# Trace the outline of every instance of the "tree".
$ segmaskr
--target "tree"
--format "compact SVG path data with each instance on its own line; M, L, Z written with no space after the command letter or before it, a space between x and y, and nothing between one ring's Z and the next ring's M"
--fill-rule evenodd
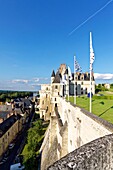
M113 84L110 84L110 88L113 88Z
M37 163L36 159L37 151L39 150L44 137L45 130L43 130L43 124L42 120L39 120L33 123L33 127L28 130L28 135L27 139L26 152L24 156L24 162L23 162L26 168L26 170L31 170L33 167L33 170L35 170L35 169L37 170L37 164L35 163Z

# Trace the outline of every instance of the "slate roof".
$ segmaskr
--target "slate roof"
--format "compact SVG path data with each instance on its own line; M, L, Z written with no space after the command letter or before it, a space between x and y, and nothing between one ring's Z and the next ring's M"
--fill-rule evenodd
M55 78L53 82L54 83L60 83L61 75L58 70L55 76Z
M23 99L22 101L24 102L24 108L30 108L28 107L32 104L31 100L27 99Z
M0 136L1 138L16 121L17 121L18 117L15 115L13 115L11 116L4 121L0 124Z
M90 73L82 73L82 74L78 72L77 73L77 80L81 80L81 76L85 77L84 78L83 82L84 81L89 81L90 79ZM72 78L74 81L74 73L72 73ZM93 81L94 79L94 74L93 76Z
M11 113L10 111L0 111L0 118L7 118L7 115Z
M55 73L53 69L53 71L51 77L55 77Z
M65 74L68 74L68 69L66 69L65 72Z

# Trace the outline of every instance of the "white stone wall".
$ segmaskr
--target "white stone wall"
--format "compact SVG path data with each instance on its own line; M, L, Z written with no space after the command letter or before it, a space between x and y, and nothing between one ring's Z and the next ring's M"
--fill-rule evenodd
M80 108L76 107L73 107L70 103L65 101L64 99L60 98L59 114L60 114L63 124L67 121L68 125L68 152L70 152L83 145L93 140L112 133L112 131L108 130L105 126L97 122L83 113Z
M40 115L41 119L43 116L45 120L49 120L50 119L50 115L51 109L50 105L51 99L50 101L51 95L51 86L47 84L43 84L45 85L41 85L41 90L39 91L40 97L39 107Z
M41 145L43 146L42 159L43 170L46 170L45 165L47 167L57 160L78 148L96 139L112 133L113 131L113 126L107 122L95 116L88 112L86 112L78 107L73 107L70 103L65 101L64 99L59 97L58 113L54 112L54 116L51 116L49 130L46 135L45 138L44 143ZM51 158L50 158L49 157L51 153ZM44 165L43 161L44 162L46 163ZM46 159L48 158L50 159L49 160ZM56 156L56 157L53 156L57 155Z
M76 81L77 85L77 93L79 94L80 93L81 95L81 88L83 88L83 93L85 93L85 89L87 88L87 93L91 92L90 91L90 82L88 79L87 81L83 80L78 80L80 81ZM95 81L92 81L92 87L91 85L92 89L92 93L95 94ZM74 81L71 82L74 84ZM71 89L72 90L73 90L72 86ZM79 85L80 85L80 86L79 87Z

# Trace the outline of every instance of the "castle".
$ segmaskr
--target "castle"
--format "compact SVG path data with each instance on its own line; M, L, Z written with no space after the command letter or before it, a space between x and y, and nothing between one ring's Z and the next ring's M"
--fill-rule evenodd
M75 92L77 96L86 95L90 92L90 75L88 72L84 73L76 72L78 73L72 73L70 74L68 67L67 68L66 64L61 64L55 75L55 71L53 70L51 77L51 84L42 84L41 86L41 90L39 91L40 95L40 115L42 118L43 116L45 120L48 120L50 116L54 111L55 102L57 104L59 104L59 97L74 96L74 94ZM95 84L94 75L92 75L92 93L95 94Z
M40 149L41 155L41 170L66 170L70 169L89 170L95 170L93 169L101 170L105 169L107 170L113 168L113 160L112 156L113 152L112 149L112 143L113 139L112 135L113 129L113 125L104 120L73 104L66 100L66 96L73 95L75 90L77 96L89 93L89 79L90 81L89 73L82 73L70 74L68 68L65 64L62 64L56 73L53 70L51 77L51 84L47 85L47 84L41 86L40 95L40 116L46 120L50 120L50 122L47 131L46 131L44 140ZM92 92L94 95L95 87L95 82L93 74L92 76ZM72 89L75 87L77 89ZM73 84L76 83L76 86Z

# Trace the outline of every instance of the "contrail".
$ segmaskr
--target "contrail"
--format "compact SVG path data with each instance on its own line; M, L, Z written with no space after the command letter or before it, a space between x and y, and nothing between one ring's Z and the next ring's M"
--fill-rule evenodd
M100 12L112 2L113 0L108 1L103 7L102 7L93 14L90 16L84 21L74 29L67 35L71 36L69 35L73 34L73 32L74 32L82 26L96 15Z

